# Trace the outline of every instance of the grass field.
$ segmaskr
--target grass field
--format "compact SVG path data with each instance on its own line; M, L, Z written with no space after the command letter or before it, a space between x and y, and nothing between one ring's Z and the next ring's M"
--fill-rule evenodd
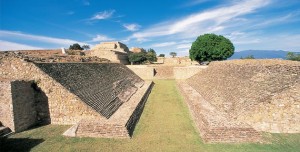
M0 141L0 152L9 151L65 151L148 151L152 151L156 152L161 151L224 151L232 152L257 151L263 152L268 151L277 151L281 152L296 151L300 152L300 134L266 134L265 136L270 142L270 144L204 144L198 134L194 126L186 106L176 87L176 82L173 80L157 80L151 94L150 94L143 113L134 133L132 139L117 139L83 138L70 138L60 135L71 126L64 126L50 125L37 128L13 135L8 138Z

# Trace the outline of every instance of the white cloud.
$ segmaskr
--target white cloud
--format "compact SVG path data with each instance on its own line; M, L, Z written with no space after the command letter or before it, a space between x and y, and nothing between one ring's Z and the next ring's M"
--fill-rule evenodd
M90 41L93 42L97 42L106 41L115 40L112 38L110 38L104 35L98 35L100 34L96 35L96 37L95 37Z
M287 34L277 33L270 35L266 36L262 35L254 35L242 37L239 39L234 40L233 43L236 44L236 51L249 50L249 49L260 50L276 50L295 51L300 51L300 44L298 41L300 38L300 34Z
M188 44L180 44L176 46L176 49L190 49L192 44L190 43L186 43Z
M176 44L176 42L166 42L162 43L157 43L152 45L152 47L162 47L171 46Z
M31 46L29 45L17 43L6 41L0 40L0 51L16 50L38 50L43 49L43 48Z
M123 27L127 29L125 30L131 31L135 31L139 30L141 26L138 24L123 24Z
M91 19L92 20L101 20L110 18L113 14L114 14L115 10L108 10L100 12L99 12L94 15Z
M191 0L191 1L183 5L183 7L187 7L196 5L204 3L209 1L211 0Z
M266 19L268 20L264 19L263 19L253 26L254 27L265 27L270 25L279 24L284 24L295 21L299 20L299 18L300 12L292 12L294 13L290 13L286 15L277 17L276 18Z
M213 9L193 14L174 21L168 21L160 23L154 26L143 31L134 33L132 36L134 38L142 38L157 37L162 36L179 35L184 38L189 38L197 36L201 34L206 33L218 32L222 31L226 28L227 24L231 23L232 20L244 15L252 13L256 10L269 4L270 0L249 0L247 1L245 0L238 3L234 3L231 5Z
M68 46L68 45L76 43L83 44L85 44L84 43L77 41L69 39L56 38L52 37L43 36L37 35L27 34L20 32L14 31L10 31L0 30L0 39L1 37L4 38L16 39L31 40L41 42L43 42L53 44L64 46Z

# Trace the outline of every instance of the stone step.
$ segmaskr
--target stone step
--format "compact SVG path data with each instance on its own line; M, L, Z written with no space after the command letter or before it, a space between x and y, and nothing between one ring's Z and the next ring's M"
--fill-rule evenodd
M8 127L2 126L0 126L0 137L6 136L11 133L11 131Z

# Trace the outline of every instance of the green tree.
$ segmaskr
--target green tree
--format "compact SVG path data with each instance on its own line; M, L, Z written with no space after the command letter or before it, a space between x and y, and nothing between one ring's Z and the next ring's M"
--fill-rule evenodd
M241 57L240 59L255 59L253 55L249 55L245 57Z
M146 57L149 62L156 62L157 60L156 53L154 49L150 48L150 50L149 48L146 54Z
M140 52L138 53L133 53L129 54L129 60L131 63L132 64L139 63L140 64L145 61L147 60L146 55L146 53L144 52Z
M292 52L288 52L286 56L286 58L287 60L300 61L300 54L297 54Z
M170 54L173 58L178 55L177 54L176 52L175 52L170 52Z
M85 50L91 49L90 48L90 46L88 45L84 45L81 47Z
M159 57L165 57L165 54L159 54Z
M230 57L234 54L234 47L231 41L223 36L222 35L210 34L203 34L205 35L200 35L196 40L196 41L192 43L191 49L189 50L189 54L191 59L194 60L201 62L205 61L224 60Z
M69 49L72 50L83 50L83 49L78 43L74 43L76 44L70 45Z

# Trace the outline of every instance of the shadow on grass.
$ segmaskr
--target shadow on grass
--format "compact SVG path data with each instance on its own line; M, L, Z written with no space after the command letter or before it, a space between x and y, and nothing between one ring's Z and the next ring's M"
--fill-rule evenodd
M21 138L0 138L0 151L5 152L27 152L31 150L34 147L45 141L44 139L39 139Z

